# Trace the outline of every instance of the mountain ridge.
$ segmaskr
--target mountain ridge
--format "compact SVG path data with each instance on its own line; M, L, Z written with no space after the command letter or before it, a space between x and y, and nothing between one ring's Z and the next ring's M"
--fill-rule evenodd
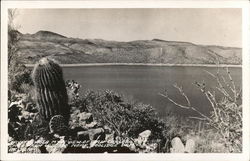
M241 48L219 46L215 45L198 45L190 42L172 41L168 41L159 39L145 40L137 40L128 42L110 41L99 39L89 39L71 38L49 31L42 31L44 30L36 32L35 34L21 34L21 38L18 44L19 49L18 53L22 58L22 62L26 64L33 64L42 57L50 57L63 64L86 63L135 63L166 64L226 64L239 65L242 63Z

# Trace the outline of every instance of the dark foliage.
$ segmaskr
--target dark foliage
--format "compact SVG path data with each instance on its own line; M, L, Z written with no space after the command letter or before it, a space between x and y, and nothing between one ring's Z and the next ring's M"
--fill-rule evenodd
M156 112L154 108L149 105L141 104L131 104L124 101L122 96L115 92L111 91L96 91L98 92L88 91L85 96L85 104L88 110L93 113L94 117L96 117L102 124L107 125L119 136L124 137L131 137L136 138L139 134L145 130L151 130L152 134L151 139L163 139L164 137L162 132L165 127L165 123L160 119L158 117Z
M12 65L11 65L9 69L9 90L15 91L19 93L24 93L26 89L23 89L22 86L24 84L28 84L26 85L31 86L33 85L31 77L31 70L25 67L25 65L21 65L16 64Z

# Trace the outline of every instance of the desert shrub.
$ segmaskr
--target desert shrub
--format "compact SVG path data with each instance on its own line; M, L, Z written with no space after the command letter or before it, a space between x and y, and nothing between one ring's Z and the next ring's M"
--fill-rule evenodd
M129 136L137 137L139 133L145 130L149 130L148 129L152 131L152 139L163 139L164 137L162 132L164 131L165 125L163 121L158 116L158 115L153 107L149 105L141 104L143 103L138 103L133 106L130 112L130 114L132 118L133 123L131 125L131 129L128 134L129 134Z
M139 103L131 104L124 101L123 97L119 94L113 91L105 90L107 91L90 91L86 92L85 97L85 104L88 111L92 112L95 117L104 125L108 125L118 136L123 137L130 137L135 138L139 136L137 135L145 130L151 130L152 134L151 139L164 139L163 132L165 124L158 116L155 110L152 106Z
M235 83L232 78L229 70L226 68L227 79L222 75L218 71L215 75L207 71L206 72L212 76L215 80L218 86L209 90L207 89L211 89L206 86L206 83L195 82L196 87L200 90L210 103L212 110L208 116L204 114L192 105L188 97L185 93L182 87L175 85L174 86L186 100L187 105L180 104L168 96L167 92L159 94L166 98L178 107L195 112L197 116L189 118L200 120L205 122L210 127L209 132L213 132L220 135L219 140L217 134L212 140L218 143L223 144L224 152L242 152L242 104L241 89L237 89ZM218 92L223 96L220 98L216 98L216 92ZM207 139L212 139L210 138L206 138L207 134L202 135Z
M169 152L171 139L177 136L184 136L185 131L184 121L179 121L178 117L173 113L168 113L165 118L159 118L159 117L156 111L152 106L141 103L137 103L131 100L116 92L108 90L101 90L95 91L87 90L82 96L78 93L79 97L72 97L71 104L71 111L73 114L75 110L79 110L81 112L91 112L99 124L103 126L108 126L115 134L115 135L125 139L128 138L133 139L137 138L140 133L146 130L150 130L152 134L149 139L150 142L158 144L157 151L160 152Z
M81 112L87 111L86 110L85 108L84 110L86 99L84 97L80 96L80 91L81 85L79 84L74 80L68 80L65 82L68 96L68 102L71 107L78 107L76 108L81 110Z
M22 83L19 88L20 93L23 93L28 94L33 93L34 95L33 89L33 85L32 85L28 83Z
M31 86L33 85L31 77L31 70L27 68L23 65L17 65L15 66L11 66L9 69L9 75L8 73L9 79L9 90L16 91L20 93L25 93L31 90Z

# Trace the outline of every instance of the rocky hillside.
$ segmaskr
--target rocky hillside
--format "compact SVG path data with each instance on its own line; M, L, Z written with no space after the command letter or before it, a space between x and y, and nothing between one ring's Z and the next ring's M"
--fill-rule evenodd
M24 34L20 33L21 38L19 44L20 49L18 53L21 57L23 62L27 64L32 64L42 57L49 56L64 64L83 63L152 63L175 64L214 64L218 62L221 64L241 64L242 62L241 49L229 47L213 46L198 45L188 42L164 41L159 39L147 40L142 40L127 42L108 41L99 39L89 39L69 38L59 34L47 31L40 31L34 34Z

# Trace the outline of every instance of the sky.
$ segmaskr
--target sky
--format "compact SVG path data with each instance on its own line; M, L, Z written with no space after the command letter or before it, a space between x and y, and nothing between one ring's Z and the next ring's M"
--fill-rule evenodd
M171 41L185 41L198 44L211 45L216 45L236 47L241 47L242 40L241 33L242 24L241 9L226 8L222 9L216 8L204 9L199 8L197 9L193 8L151 9L110 9L105 9L18 9L18 14L14 23L20 26L19 31L23 33L35 33L40 30L45 30L55 32L63 35L69 37L87 39L99 39L121 41L146 40L151 40L155 38Z

